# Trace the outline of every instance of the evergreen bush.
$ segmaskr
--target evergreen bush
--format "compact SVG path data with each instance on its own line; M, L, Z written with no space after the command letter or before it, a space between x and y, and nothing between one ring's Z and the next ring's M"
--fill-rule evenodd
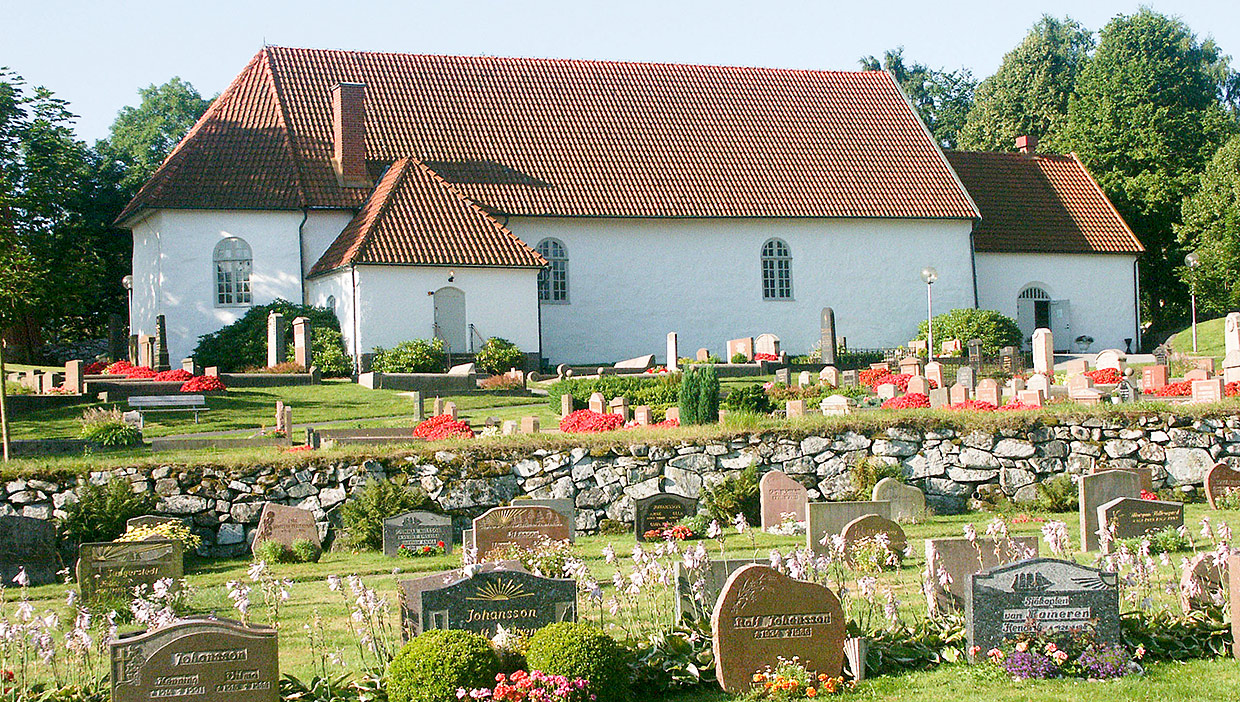
M490 337L483 345L474 358L478 368L493 374L503 374L514 368L523 369L525 356L514 343L499 337Z
M750 525L761 525L760 479L754 466L744 469L738 476L729 477L713 487L703 490L702 497L703 505L711 517L723 525L729 524L736 514L743 514Z
M348 536L347 543L356 547L380 551L383 547L382 536L384 520L412 510L430 509L436 505L420 487L411 488L386 480L372 479L340 508L342 525Z
M333 312L325 308L295 304L282 299L278 299L268 304L253 306L237 321L215 332L200 336L194 355L196 362L203 366L215 366L224 372L238 372L247 367L267 367L267 320L270 312L283 313L286 322L285 337L286 347L293 348L292 319L303 316L309 319L315 337L331 338L328 329L339 333L339 322ZM316 341L312 341L312 348L317 352L318 346Z
M623 396L628 399L630 407L644 405L658 409L677 404L681 381L681 374L669 373L656 377L633 375L617 375L598 378L571 378L553 383L548 390L549 404L557 414L561 408L561 396L565 394L572 395L576 410L587 407L590 396L595 392L601 392L607 401Z
M561 675L570 679L581 678L589 683L588 690L597 697L597 702L624 702L629 698L630 678L627 652L613 638L596 627L585 623L561 622L543 628L531 635L526 653L527 665L531 669L554 675Z
M353 375L354 367L352 358L348 355L341 332L337 329L329 328L315 328L312 333L313 365L318 368L323 377L349 377Z
M82 543L112 541L125 533L127 519L154 513L157 501L156 495L149 492L135 493L129 480L114 478L103 485L97 485L86 480L79 485L77 502L67 502L63 508L66 514L59 524L61 532L70 547L76 549L77 545Z
M745 412L757 414L769 414L773 408L769 396L760 384L751 384L734 389L724 398L721 404L723 408L733 412Z
M371 367L373 371L388 373L438 373L446 370L447 356L442 340L434 337L434 339L419 339L402 342L390 349L375 346Z
M390 702L451 702L457 699L457 689L491 688L500 670L500 662L498 656L487 639L479 634L457 630L430 630L414 638L399 651L389 665L387 673L387 696Z
M718 421L719 399L720 386L715 367L709 363L685 369L681 382L679 394L680 422L682 426L714 423Z
M933 331L936 345L945 340L958 339L964 346L973 339L981 340L983 353L996 356L1004 346L1022 347L1024 336L1015 320L996 311L966 308L950 310L933 318ZM919 324L918 339L927 340L928 326L924 321Z

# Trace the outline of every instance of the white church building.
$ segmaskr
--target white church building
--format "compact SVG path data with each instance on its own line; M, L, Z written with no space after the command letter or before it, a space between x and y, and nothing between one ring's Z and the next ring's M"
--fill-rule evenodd
M118 224L133 231L131 333L151 334L163 313L173 359L190 356L198 339L276 297L333 309L352 355L415 338L441 337L452 352L469 352L490 336L504 337L554 363L596 363L660 351L667 331L678 331L682 350L706 347L722 357L725 340L772 331L790 353L806 352L818 341L820 309L834 308L838 331L852 347L894 346L913 338L926 313L926 287L918 272L930 265L939 272L933 291L935 313L978 306L1014 316L1028 336L1036 326L1051 326L1058 347L1096 350L1139 343L1136 261L1143 247L1074 156L941 152L889 74L588 61L432 56L264 47L220 96L123 212Z

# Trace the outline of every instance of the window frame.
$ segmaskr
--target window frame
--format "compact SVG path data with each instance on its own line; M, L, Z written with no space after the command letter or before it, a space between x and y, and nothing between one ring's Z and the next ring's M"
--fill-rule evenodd
M538 300L539 304L570 304L569 267L569 257L566 246L562 240L554 237L546 237L538 242L535 249L548 262L547 266L539 270L537 289ZM562 297L556 298L556 273L562 278ZM548 294L544 298L544 288ZM558 254L554 251L558 247Z
M213 250L214 307L219 308L248 308L253 306L252 278L253 274L253 249L243 238L231 236L219 240ZM245 256L235 255L244 252Z
M795 301L795 296L792 275L792 264L793 258L790 246L782 238L772 237L765 241L760 250L760 264L762 297L763 301L782 302Z

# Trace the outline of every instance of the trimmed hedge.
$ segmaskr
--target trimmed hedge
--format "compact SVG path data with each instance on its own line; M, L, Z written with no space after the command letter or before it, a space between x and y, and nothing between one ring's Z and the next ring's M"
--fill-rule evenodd
M588 691L597 696L597 702L624 702L629 699L630 678L627 651L611 637L596 627L585 623L561 622L540 629L529 638L526 658L529 669L570 678L583 678L589 683Z
M623 396L627 399L630 407L641 405L663 408L674 405L678 402L682 374L668 373L656 377L628 375L605 376L601 378L572 378L553 383L548 390L549 404L557 414L561 408L561 395L570 394L574 401L574 409L583 409L587 407L591 395L595 392L601 392L607 401Z
M461 688L469 689L493 686L500 669L499 658L487 639L479 634L456 630L432 630L415 637L398 652L389 665L387 677L387 694L390 702L444 702L457 699L456 691Z

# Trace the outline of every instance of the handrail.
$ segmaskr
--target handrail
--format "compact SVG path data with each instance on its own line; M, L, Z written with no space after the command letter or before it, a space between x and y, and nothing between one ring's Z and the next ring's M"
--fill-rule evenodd
M474 343L475 336L479 342L478 348L481 349L481 347L485 345L486 341L484 337L479 332L474 324L470 323L468 326L470 333L469 345L471 353L475 352Z

